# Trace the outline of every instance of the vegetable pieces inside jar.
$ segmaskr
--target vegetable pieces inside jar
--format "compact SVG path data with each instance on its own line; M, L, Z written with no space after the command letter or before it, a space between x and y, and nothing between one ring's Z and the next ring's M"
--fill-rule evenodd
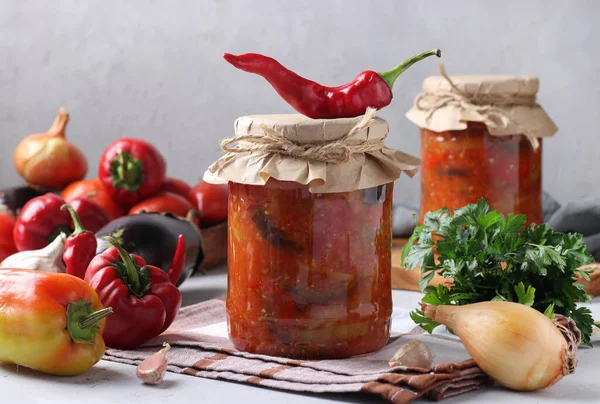
M552 318L557 313L573 319L582 333L583 341L589 344L594 323L590 310L584 307L577 307L577 303L592 299L585 293L584 285L575 282L579 276L589 281L589 272L578 268L594 261L593 257L585 252L586 247L580 234L567 234L555 231L544 225L533 224L526 228L526 216L521 214L504 216L491 208L485 200L481 200L476 204L470 204L451 213L445 208L425 215L423 224L417 227L402 252L402 263L408 269L421 268L420 288L426 292L421 302L433 305L462 305L485 301L506 301L520 303L533 308ZM411 318L429 332L440 325L418 310L410 314ZM436 273L446 278L453 278L450 285L427 286Z

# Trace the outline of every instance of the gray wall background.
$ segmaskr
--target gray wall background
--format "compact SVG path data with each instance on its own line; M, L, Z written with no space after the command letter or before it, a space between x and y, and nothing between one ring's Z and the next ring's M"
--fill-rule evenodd
M21 183L12 164L13 149L28 133L46 131L60 106L65 106L72 115L67 136L84 150L90 162L89 179L96 176L98 158L109 142L124 136L145 138L159 147L167 158L169 174L195 183L208 165L220 155L219 139L232 135L233 122L238 116L257 113L293 113L261 77L238 71L221 59L222 53L258 52L273 56L302 75L331 86L347 82L365 68L383 72L409 56L434 47L441 47L448 74L524 74L540 76L539 101L561 130L544 145L544 187L562 202L597 194L600 91L600 1L539 1L535 0L469 1L260 0L134 1L34 1L2 0L0 8L0 185L5 186ZM391 124L388 146L419 155L418 129L403 117L427 76L437 74L438 59L429 59L410 68L396 84L394 102L379 114ZM396 201L418 204L420 179L402 177L396 185Z

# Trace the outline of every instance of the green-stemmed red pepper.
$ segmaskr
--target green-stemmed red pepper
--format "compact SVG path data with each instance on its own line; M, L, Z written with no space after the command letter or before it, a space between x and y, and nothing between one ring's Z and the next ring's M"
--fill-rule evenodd
M95 291L81 279L64 274L24 269L12 269L2 268L0 274L0 362L27 367L51 374L67 376L80 374L86 371L101 359L105 351L105 344L102 338L102 334L105 324L104 318L112 312L112 308L103 308Z
M66 266L66 273L83 279L85 275L88 266L96 254L97 242L94 233L84 228L75 210L70 205L62 205L61 210L68 210L72 218L74 225L74 230L65 241L65 251L63 255L63 260Z
M158 191L163 185L166 175L166 161L156 148L146 141L130 138L122 138L112 143L104 152L100 159L98 176L109 195L115 200L128 207Z
M282 98L298 112L313 119L329 119L349 117L356 117L364 114L369 106L378 110L390 104L393 97L392 88L396 79L408 68L415 63L427 57L434 55L441 57L440 49L435 49L410 58L388 71L379 73L371 70L363 71L349 83L336 87L326 87L305 78L286 68L274 59L260 54L250 53L240 55L224 54L224 59L235 67L247 72L257 74L266 79Z
M13 231L14 242L19 251L32 250L38 250L44 248L58 236L62 232L69 235L73 229L73 224L69 212L61 210L61 206L65 204L64 200L60 197L52 193L47 193L32 199L25 204L21 210Z
M85 279L97 293L102 303L113 308L114 314L108 319L103 336L107 345L115 348L128 349L135 347L160 334L169 327L181 306L182 298L181 293L171 280L179 279L185 260L185 239L181 235L169 274L159 268L149 265L139 256L127 253L115 239L109 239L112 246L94 258L88 267Z

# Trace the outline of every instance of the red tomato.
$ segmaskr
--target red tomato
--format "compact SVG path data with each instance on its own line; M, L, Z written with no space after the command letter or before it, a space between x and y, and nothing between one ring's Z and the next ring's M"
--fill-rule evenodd
M171 177L167 177L161 190L161 192L168 192L180 195L187 199L195 206L197 205L197 200L195 196L192 192L192 187L187 183L183 180Z
M86 197L92 200L103 208L108 215L110 220L113 220L124 215L124 209L122 208L114 201L111 198L105 190L101 182L97 179L82 180L72 183L63 190L61 194L62 198L69 204L73 199L81 197Z
M195 209L191 202L182 196L171 192L164 192L146 199L138 203L131 208L128 214L131 215L139 213L143 211L149 212L170 213L176 216L182 217L186 217L189 211Z
M227 218L228 200L228 186L223 184L213 184L202 181L193 187L192 192L198 201L197 206L198 211L201 213L201 221L202 225L213 225L225 221Z
M13 229L17 220L9 214L4 212L0 212L0 262L9 256L17 252L18 252L14 242L13 235Z

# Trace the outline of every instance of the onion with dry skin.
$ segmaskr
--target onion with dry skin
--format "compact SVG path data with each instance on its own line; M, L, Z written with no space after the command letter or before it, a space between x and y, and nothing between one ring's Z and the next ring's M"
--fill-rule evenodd
M518 303L497 301L491 301L459 306L442 305L436 306L423 304L422 308L425 315L436 322L448 326L459 336L465 347L475 362L484 372L504 386L518 391L531 391L551 386L564 376L574 372L576 364L575 349L571 349L565 338L555 323L539 311Z
M61 107L53 124L47 132L29 135L18 144L14 154L14 164L16 169L29 185L36 188L51 189L60 189L73 182L85 177L88 167L86 158L82 152L65 138L65 129L69 119L68 112Z

